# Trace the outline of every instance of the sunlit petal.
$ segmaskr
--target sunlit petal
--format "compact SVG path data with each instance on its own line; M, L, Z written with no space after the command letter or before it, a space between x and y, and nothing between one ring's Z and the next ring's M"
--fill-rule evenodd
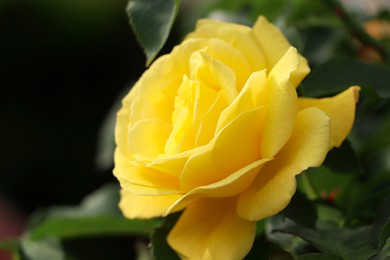
M323 161L326 155L330 138L330 121L326 114L317 108L310 108L299 111L297 119L297 123L290 139L283 148L276 156L274 160L265 165L253 183L247 190L243 192L239 198L237 208L238 214L245 219L256 221L273 215L277 213L287 206L296 189L296 183L295 176L309 167L319 166Z
M291 46L288 41L278 27L268 22L266 18L262 16L260 16L253 27L252 31L259 44L262 49L266 59L268 68L271 68L276 65L285 53ZM308 67L306 59L300 55L299 55L298 59L299 61L297 69L292 72L291 77L291 81L294 86L297 87L304 77L310 72L310 68Z
M298 103L299 109L303 109L309 107L317 107L326 113L331 120L331 135L330 148L336 147L340 146L343 141L347 136L351 129L354 121L355 115L355 105L358 100L358 97L360 88L355 86L349 88L341 93L333 97L327 98L318 99L310 98L299 98Z
M290 48L270 72L268 79L268 101L266 121L263 131L261 152L263 157L267 158L271 158L280 150L290 137L295 123L297 110L297 95L295 89L289 81L289 77L292 71L296 70L299 62L298 59L298 54L294 48Z
M205 146L196 149L187 162L181 175L180 180L183 189L188 191L199 186L207 185L221 180L243 167L259 159L260 159L261 129L264 114L262 108L257 108L243 113L234 120L222 130L215 140Z

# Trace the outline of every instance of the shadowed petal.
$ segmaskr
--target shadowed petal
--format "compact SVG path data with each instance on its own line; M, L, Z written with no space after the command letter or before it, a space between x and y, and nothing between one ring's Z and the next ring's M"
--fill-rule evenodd
M119 207L123 213L126 217L131 219L138 218L150 218L159 217L163 216L168 207L175 201L181 197L181 195L173 194L174 195L152 196L148 196L136 195L129 192L121 188L121 199L119 203Z
M236 198L228 198L226 199L204 199L190 205L184 212L168 236L168 242L181 256L193 259L222 259L227 260L232 259L243 259L250 249L253 243L255 236L256 223L242 219L236 214L235 207Z

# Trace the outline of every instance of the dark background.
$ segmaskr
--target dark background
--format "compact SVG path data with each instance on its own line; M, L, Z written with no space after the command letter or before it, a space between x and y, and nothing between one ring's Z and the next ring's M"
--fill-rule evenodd
M141 75L145 68L145 58L130 28L125 11L127 0L55 0L32 0L28 1L0 0L0 172L0 216L6 219L4 223L0 223L0 230L8 229L9 233L21 231L21 227L12 227L12 225L23 225L23 219L40 209L55 205L76 205L88 194L108 182L115 182L112 172L112 164L100 168L96 162L98 147L99 131L116 99ZM65 242L63 245L74 259L131 259L134 254L133 237L96 237ZM5 201L9 208L2 208L1 201ZM15 220L15 213L10 211L20 212L16 215L22 224Z
M145 59L129 26L125 11L126 1L80 0L56 1L7 1L1 0L0 5L0 85L1 89L0 166L0 195L13 203L27 215L37 208L44 207L54 204L76 204L87 194L94 190L105 182L113 180L111 169L100 169L95 165L96 149L99 129L110 108L120 92L127 88L144 70Z

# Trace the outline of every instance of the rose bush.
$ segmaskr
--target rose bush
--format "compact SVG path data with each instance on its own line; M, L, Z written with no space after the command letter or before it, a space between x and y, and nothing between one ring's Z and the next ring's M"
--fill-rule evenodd
M184 210L168 237L168 242L181 257L195 259L241 259L249 252L255 237L256 221L278 213L288 204L296 189L296 175L309 167L319 166L330 149L341 144L352 127L359 87L351 87L335 97L319 99L297 97L296 88L309 71L308 63L288 42L278 28L268 22L264 17L260 17L252 28L240 25L208 20L199 21L195 30L169 54L161 57L146 71L123 101L123 105L117 116L115 164L114 173L122 186L120 207L127 218L153 218Z

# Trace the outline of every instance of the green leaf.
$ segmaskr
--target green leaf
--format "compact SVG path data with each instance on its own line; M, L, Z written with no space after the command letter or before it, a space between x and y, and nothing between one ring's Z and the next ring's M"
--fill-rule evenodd
M287 207L283 210L282 214L286 217L303 226L314 229L316 224L317 218L317 212L316 207L313 202L308 199L301 191L297 191L294 195L291 201Z
M386 243L386 242L390 237L390 217L385 224L384 224L379 237L379 241L378 248L381 249L383 248Z
M271 259L271 256L276 253L282 253L284 252L282 248L275 243L268 241L263 238L259 238L255 240L253 245L250 251L246 257L243 259L248 260L267 259Z
M59 217L49 218L31 232L31 239L41 239L46 236L55 236L61 239L79 238L89 236L116 235L130 234L135 235L147 236L151 234L154 228L158 225L158 221L148 220L129 220L122 217L110 216L98 216L94 217Z
M53 237L48 237L38 241L33 241L26 237L21 240L22 259L35 260L61 260L65 259L65 255L62 248L61 244L59 240Z
M163 46L168 37L178 10L180 2L179 0L130 0L126 9L129 19L131 25L139 42L143 48L147 58L146 63L147 67L151 63Z
M367 196L363 199L354 204L349 211L348 215L345 221L346 225L351 225L352 221L360 217L365 213L372 213L373 209L382 202L383 199L390 194L390 188L387 188L374 193Z
M369 260L389 260L390 258L390 236L385 242L384 246L381 249L378 253L379 254L375 255L372 259Z
M120 212L118 207L119 199L119 184L106 184L97 190L86 196L82 201L80 205L76 206L68 206L52 207L43 212L37 213L41 218L58 216L61 217L77 217L88 216L107 215L122 216L121 212Z
M155 260L162 260L169 259L171 260L180 259L174 250L168 244L166 239L170 231L175 224L178 219L180 215L180 213L176 213L170 215L166 217L162 226L155 229L155 230L152 235L151 241L152 249L152 253L154 257Z
M266 225L266 233L265 235L268 241L270 241L278 245L282 250L287 252L295 256L298 251L303 248L306 248L309 244L301 238L292 234L286 232L284 233L276 231L279 227L283 226L284 221L288 221L290 223L296 223L291 220L284 217L281 213L272 217L266 219L265 223Z
M368 259L374 255L376 251L370 237L370 232L371 226L365 226L353 229L345 228L340 228L328 226L318 230L307 229L287 219L282 220L281 216L272 218L273 224L273 232L280 232L292 234L298 236L311 244L323 253L334 255L346 260L361 259Z
M387 239L390 234L390 229L389 231L390 226L386 228L386 224L390 221L390 195L387 195L380 204L378 209L376 213L376 217L373 224L371 232L372 237L375 242L378 243L378 247L381 248Z
M294 260L294 257L290 254L287 252L275 252L277 253L273 253L269 258L271 260Z
M303 191L312 199L318 199L320 195L322 198L327 200L331 203L335 203L337 204L343 201L344 197L347 195L348 187L353 183L356 178L356 175L350 174L338 174L332 171L327 167L323 166L319 166L321 167L309 168L305 173L301 174L297 177L298 185L299 189ZM310 193L307 191L310 187L311 189Z
M346 88L352 85L358 85L368 87L374 89L381 98L390 98L390 90L389 86L390 78L390 68L381 65L365 63L360 61L348 59L341 60L332 60L321 65L311 72L302 84L302 90L305 96L319 97L337 93Z
M356 154L348 140L345 140L340 147L332 149L328 154L323 164L331 170L338 173L344 173L361 174L362 170L358 160Z
M331 205L318 203L317 205L318 217L318 222L320 227L324 223L339 227L343 226L345 220L345 216L342 211L334 206Z
M54 236L62 239L66 239L98 235L117 235L130 234L146 236L151 234L154 228L160 224L160 219L142 220L130 220L123 217L118 208L119 196L119 186L115 184L108 184L96 191L86 197L79 206L67 207L54 207L42 212L36 213L32 218L32 224L29 228L30 237L36 240L48 236Z
M336 256L327 254L319 253L312 253L308 254L301 255L296 259L299 260L340 260L340 258Z
M261 220L257 222L256 225L256 237L264 235L265 231L265 224L264 220Z

